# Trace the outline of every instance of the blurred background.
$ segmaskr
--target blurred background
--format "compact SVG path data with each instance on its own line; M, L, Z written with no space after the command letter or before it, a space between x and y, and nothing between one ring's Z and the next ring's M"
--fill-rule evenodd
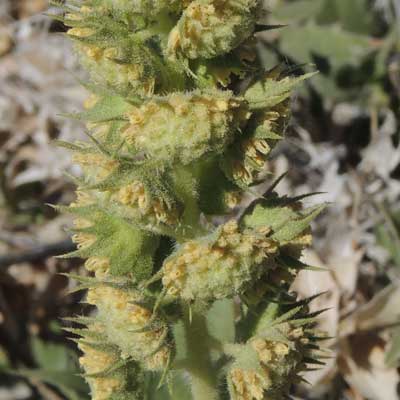
M328 209L314 224L315 244L305 256L311 264L326 268L326 272L302 272L294 288L302 297L325 291L313 307L330 309L321 316L320 324L334 339L330 339L331 356L319 370L308 373L304 378L313 385L303 384L293 390L295 399L396 400L400 397L400 226L400 0L267 0L267 23L288 26L261 34L260 54L268 68L280 63L299 73L299 65L313 65L321 72L297 92L293 100L293 118L285 141L274 152L269 167L276 176L288 170L288 175L278 188L281 193L325 192L313 201L330 201ZM74 197L72 184L66 175L77 173L66 150L54 147L53 139L72 140L82 138L82 128L77 122L64 118L61 114L79 110L87 94L77 81L85 76L77 64L63 26L50 20L44 13L48 8L48 0L0 0L0 400L67 399L86 400L88 389L78 374L77 360L79 356L74 343L62 329L62 318L85 311L81 293L67 294L75 288L62 273L84 274L81 261L52 258L72 248L66 230L70 223L69 217L60 215L46 204L68 204Z

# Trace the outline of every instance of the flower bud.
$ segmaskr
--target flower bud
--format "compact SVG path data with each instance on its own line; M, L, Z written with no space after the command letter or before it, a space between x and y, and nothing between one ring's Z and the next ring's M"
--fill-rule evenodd
M127 114L129 124L123 133L123 136L129 144L143 151L154 159L180 161L185 164L197 159L209 152L221 153L234 138L240 126L246 121L247 115L243 112L246 108L246 104L234 98L230 91L211 91L206 93L196 92L185 94L174 94L168 97L150 101L139 107L134 108Z
M198 299L206 301L227 297L241 292L251 281L270 268L274 268L273 260L278 251L277 243L265 236L251 230L240 231L237 222L233 220L223 225L213 236L190 241L181 246L164 264L162 281L169 295L191 301Z
M158 318L152 320L152 311L144 306L137 304L143 301L143 297L140 293L106 286L102 285L90 289L87 298L87 302L97 306L98 310L98 320L101 321L104 327L104 333L109 343L113 344L119 348L123 359L131 358L137 361L147 370L163 370L166 366L172 350L167 342L167 338L168 326Z
M182 16L177 25L170 33L168 45L168 53L171 57L175 57L181 54L186 57L192 59L203 58L210 59L228 53L249 37L254 31L258 9L260 5L260 0L196 0L191 2L184 11Z

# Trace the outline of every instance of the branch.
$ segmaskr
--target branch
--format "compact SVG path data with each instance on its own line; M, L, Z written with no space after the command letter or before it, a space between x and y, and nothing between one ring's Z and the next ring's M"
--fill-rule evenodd
M0 268L6 268L14 264L26 262L33 262L49 258L50 257L59 255L70 252L76 249L75 244L69 239L54 243L39 245L36 247L20 253L10 254L0 256Z

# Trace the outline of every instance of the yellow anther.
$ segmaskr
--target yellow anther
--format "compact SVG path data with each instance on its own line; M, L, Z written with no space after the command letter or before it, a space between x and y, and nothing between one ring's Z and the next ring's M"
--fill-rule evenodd
M72 236L72 238L73 242L77 244L77 248L80 249L88 248L89 247L95 243L96 239L95 235L87 233L80 232Z
M82 20L82 16L78 14L74 13L67 13L65 16L66 19L69 20L77 21Z
M97 95L93 94L92 94L84 101L84 105L83 103L85 109L90 109L94 107L99 100L99 97Z
M127 115L129 122L133 125L139 125L143 123L145 119L144 116L143 112L142 110L138 108L133 108Z
M142 77L144 69L143 65L137 64L129 66L128 71L128 77L130 81L133 81L138 80Z
M240 192L236 191L233 191L225 193L224 197L226 205L230 208L232 209L236 207L240 202L241 198L241 196Z
M95 272L96 277L100 278L104 278L108 273L110 265L110 263L109 258L105 257L91 257L86 260L85 264L85 268L89 271Z
M288 354L289 352L289 348L286 344L282 343L277 343L274 348L274 350L277 355L282 357Z
M118 49L116 48L108 48L104 50L104 57L110 59L116 58L118 54Z
M229 108L229 102L226 100L217 100L216 103L217 109L222 112L227 111Z
M84 14L88 14L92 12L94 10L90 7L86 6L81 6L80 11L80 12Z
M233 168L233 176L235 180L239 180L248 185L252 183L253 181L253 177L247 166L243 166L240 162L236 162Z
M232 234L238 232L238 224L236 220L231 220L224 224L223 228L223 232L228 234Z
M86 54L86 55L96 61L100 60L103 54L103 50L101 48L94 46L88 46L85 48Z
M181 39L180 40L180 35L179 31L177 27L174 27L170 33L168 40L168 50L170 54L171 54L175 53L178 48L180 47L180 43Z
M266 155L270 152L271 148L268 144L266 140L254 140L254 142L253 142L256 149L263 154Z
M73 222L75 228L78 229L83 229L88 228L94 225L93 224L91 221L84 218L75 218Z
M89 28L72 28L67 31L67 34L73 36L80 37L85 38L83 37L88 37L94 34L95 32L93 29Z

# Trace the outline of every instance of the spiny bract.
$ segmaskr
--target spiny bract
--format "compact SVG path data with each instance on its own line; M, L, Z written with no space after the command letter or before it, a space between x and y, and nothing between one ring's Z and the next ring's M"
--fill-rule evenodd
M55 16L69 27L67 33L90 77L87 89L92 93L84 104L84 111L70 115L86 123L87 142L59 143L69 149L83 173L77 179L77 198L69 207L59 207L74 216L73 237L78 249L66 257L84 257L88 276L74 276L79 282L78 290L88 289L86 301L97 309L91 317L77 316L68 320L81 326L65 328L79 337L78 345L83 354L80 360L94 400L168 399L173 400L255 400L284 398L310 363L318 363L318 338L307 304L311 299L301 302L288 290L299 271L308 267L299 260L304 249L311 244L310 223L324 207L303 208L301 198L279 197L274 190L280 178L263 194L257 186L266 174L268 156L284 135L290 112L290 98L294 88L313 74L290 76L278 67L266 72L259 58L257 33L264 28L262 0L73 0L59 5L65 14ZM250 205L242 199L255 198Z
M234 360L231 365L228 375L228 387L233 400L261 400L265 399L280 400L288 393L292 384L301 381L300 373L307 369L307 363L319 365L326 354L318 349L317 341L325 339L323 336L318 337L313 329L313 318L309 315L307 306L297 306L283 312L284 308L272 304L266 312L267 317L257 327L253 335L243 344L228 345L227 352L231 354Z

